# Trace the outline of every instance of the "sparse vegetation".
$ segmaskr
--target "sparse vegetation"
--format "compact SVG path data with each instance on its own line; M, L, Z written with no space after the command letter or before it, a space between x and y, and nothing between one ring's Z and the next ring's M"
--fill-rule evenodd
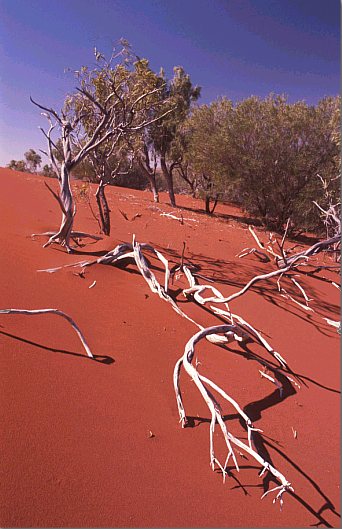
M73 230L77 203L86 202L91 206L91 183L98 185L95 194L99 214L91 210L102 234L109 236L111 232L110 208L105 191L107 186L132 180L149 185L155 203L159 202L158 177L163 179L172 208L176 208L175 183L178 189L204 201L205 214L214 215L219 200L238 205L263 226L264 238L251 225L247 234L253 238L254 246L242 248L232 266L241 263L240 259L251 255L270 266L265 272L254 274L243 285L238 277L233 283L234 291L225 295L214 285L215 277L200 285L200 266L194 266L190 258L185 259L185 241L180 262L170 268L168 258L150 243L124 242L109 251L92 252L95 258L37 271L52 273L67 267L80 267L82 280L90 266L103 264L123 267L133 262L151 290L171 306L174 311L196 327L174 369L173 379L179 416L182 428L189 424L180 388L180 377L182 370L191 378L210 411L209 428L210 466L221 472L224 480L231 470L228 465L231 458L235 469L239 471L237 454L252 457L260 466L260 476L266 473L275 483L275 488L265 488L262 498L273 492L282 506L284 492L295 495L291 483L273 464L266 451L259 450L260 430L246 411L221 387L200 372L195 356L195 347L204 337L210 343L224 347L234 342L240 354L263 365L261 375L276 386L276 399L283 400L286 385L293 393L302 381L256 327L231 310L231 304L252 290L257 294L264 295L259 283L270 282L269 296L280 296L301 311L301 318L313 313L341 332L339 323L316 313L311 302L315 301L302 285L302 278L323 279L316 274L324 269L335 274L339 257L341 229L340 218L339 176L340 166L339 97L326 97L313 107L302 101L290 103L286 96L272 94L263 99L253 96L236 103L224 97L209 104L197 105L201 92L181 66L175 67L173 79L167 79L163 71L156 73L151 69L148 60L136 57L127 41L121 39L119 51L114 50L109 60L95 48L95 67L83 66L76 74L77 89L66 96L60 112L31 100L47 120L49 128L43 131L49 149L43 153L51 160L40 169L43 158L32 149L24 153L24 160L11 160L7 168L58 178L59 193L44 183L59 204L62 216L60 229L40 234L49 238L44 247L56 242L72 254L85 236L97 241L103 237ZM17 309L5 308L0 313L32 315L51 313L67 319L79 336L88 356L95 358L73 318L58 309ZM228 427L217 395L233 407L246 434L246 442L232 433ZM200 323L183 308L189 302L205 308L210 317L220 321L213 325ZM298 249L287 244L288 236L313 231L320 239ZM214 449L216 423L219 425L227 455L225 460L218 457ZM146 252L162 264L163 282L158 280ZM169 211L159 213L184 227L184 217ZM170 281L176 276L185 282L177 293L170 288ZM143 216L139 212L130 217L118 208L121 215L129 222ZM71 184L71 177L82 180L75 193ZM87 289L99 290L100 281L94 280ZM341 288L335 280L323 278L330 286ZM327 261L317 261L317 254L327 256ZM293 438L297 440L297 431L292 426ZM251 342L257 351L247 349ZM176 297L182 295L182 306ZM206 217L211 223L218 219Z

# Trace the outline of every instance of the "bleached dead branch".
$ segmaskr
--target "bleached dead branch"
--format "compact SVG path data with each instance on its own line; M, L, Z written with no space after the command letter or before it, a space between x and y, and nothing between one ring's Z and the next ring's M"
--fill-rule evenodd
M293 255L287 258L287 266L289 266L297 262L298 262L298 258L307 258L312 257L325 250L337 243L340 243L340 235L337 235L318 242L313 245L306 250ZM277 261L280 268L284 267L284 260Z
M13 314L30 315L51 314L55 314L62 317L68 321L77 334L89 358L94 358L94 357L89 347L83 334L80 329L71 317L62 311L57 309L39 309L35 310L21 309L14 309L0 309L0 314Z
M341 322L339 321L332 320L327 318L323 318L328 324L336 328L337 329L339 329L341 325Z
M272 233L269 234L269 241L265 244L268 244L265 246L260 240L251 226L249 226L249 230L251 234L255 240L259 248L260 248L271 255L277 259L280 258L280 255L274 252L272 245L274 244Z
M220 344L235 341L243 341L250 337L267 350L279 363L281 368L286 368L286 362L268 343L257 330L238 315L232 314L224 297L218 289L209 285L198 285L196 277L192 273L189 267L182 263L178 269L185 274L189 284L189 288L183 291L184 295L194 294L194 299L201 304L209 302L224 302L226 311L211 306L213 313L224 317L228 320L228 324L208 328L204 328L181 310L168 292L168 286L170 275L168 262L163 255L148 244L138 244L133 236L133 244L121 244L105 255L95 260L75 263L70 266L90 266L96 263L103 264L116 264L122 260L130 258L134 260L139 270L152 292L156 293L160 298L169 303L176 312L194 324L200 330L188 342L184 354L176 364L173 378L177 404L182 426L186 426L187 420L179 384L180 372L182 365L195 383L211 412L210 439L210 463L213 469L216 463L222 471L224 480L227 473L226 468L231 456L237 471L239 469L233 447L235 445L255 458L262 466L262 473L268 469L282 484L275 490L279 491L276 498L282 502L282 494L287 490L293 490L290 484L283 475L257 453L253 447L253 431L262 431L255 428L247 415L233 398L211 380L197 371L198 363L195 368L192 364L195 344L204 337L211 342ZM206 387L210 387L232 405L245 422L248 436L248 445L233 436L228 430L222 416L220 408L216 400ZM227 446L228 454L224 465L216 458L214 450L214 435L216 420L219 425ZM144 250L152 253L163 263L165 270L165 286L161 286L151 269L147 260L144 255ZM204 298L201 294L205 289L209 289L214 295L210 298ZM282 386L277 380L270 377L275 385L282 391ZM64 267L45 270L51 272ZM270 366L266 361L261 361L266 366Z
M170 213L161 213L160 216L168 217L169 218L180 221L182 223L184 222L182 221L198 222L197 219L187 218L182 217L178 217Z
M275 490L279 491L274 501L279 499L281 506L283 502L282 496L285 491L294 490L283 474L282 474L267 461L262 458L252 447L253 439L253 431L261 431L254 428L249 418L234 400L218 386L207 378L199 374L196 368L192 365L195 349L195 345L202 339L211 334L239 333L239 329L234 325L220 325L207 328L195 334L188 342L185 348L183 357L176 364L174 374L174 383L180 419L183 424L186 417L181 395L179 388L179 376L181 365L183 365L185 370L189 375L199 390L211 413L210 434L210 465L214 471L216 462L223 474L223 479L225 479L227 465L231 456L237 471L240 471L232 445L235 445L246 452L256 460L262 467L262 471L260 475L267 470L277 479L280 481L281 485L268 491L262 497ZM248 433L249 445L244 443L229 432L223 419L220 407L217 402L205 386L206 384L219 393L223 398L232 404L245 421ZM218 423L226 443L228 454L223 466L215 456L214 445L214 435L216 422Z

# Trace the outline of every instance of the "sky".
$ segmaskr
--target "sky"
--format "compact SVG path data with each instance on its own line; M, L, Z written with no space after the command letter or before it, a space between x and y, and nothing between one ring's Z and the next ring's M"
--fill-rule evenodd
M46 126L39 110L29 100L30 95L44 105L60 109L65 95L75 87L75 79L70 71L94 63L93 47L108 55L116 42L123 36L129 41L137 55L149 59L151 67L158 72L162 66L170 78L174 66L181 65L191 77L193 84L202 86L200 103L208 103L223 95L236 102L252 95L264 97L271 92L288 94L290 101L304 100L309 104L315 104L325 95L337 95L340 91L340 0L43 0L0 0L0 166L4 166L12 159L23 159L24 152L30 148L47 148L39 126Z

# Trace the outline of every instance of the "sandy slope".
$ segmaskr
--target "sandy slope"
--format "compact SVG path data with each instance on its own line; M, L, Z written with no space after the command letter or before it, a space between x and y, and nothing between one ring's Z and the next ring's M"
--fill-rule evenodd
M98 361L88 359L72 329L57 316L0 316L1 406L1 526L142 527L305 527L315 524L339 527L339 399L340 393L338 335L321 317L338 319L339 292L326 282L309 279L303 282L318 312L312 315L278 296L274 282L263 283L232 304L232 309L259 328L305 382L299 390L287 384L283 400L272 384L259 376L259 365L243 356L237 344L227 349L204 344L198 350L201 371L223 386L247 411L257 427L264 429L262 450L296 487L293 495L286 494L282 513L269 496L261 501L264 483L253 460L240 458L241 472L232 471L224 486L219 472L213 473L209 466L209 414L193 383L182 377L182 385L187 413L194 418L195 427L180 429L172 382L173 368L195 328L154 295L132 265L125 270L98 265L86 271L84 280L69 269L50 275L36 270L72 262L113 248L119 242L130 241L134 232L138 241L152 243L174 262L179 262L183 240L187 245L186 256L202 267L202 274L215 279L215 284L225 295L235 291L256 274L271 269L251 256L239 260L234 255L253 242L237 208L219 206L220 217L210 219L193 210L203 205L188 197L179 197L179 204L187 209L171 209L164 194L158 211L151 201L150 193L117 188L108 189L113 225L112 236L80 248L77 256L65 254L58 246L42 249L43 238L31 239L30 234L57 228L60 219L57 205L45 187L41 178L0 169L1 263L1 308L59 308L72 316L85 333ZM79 199L76 228L96 234L98 227L86 203ZM183 309L205 326L219 321L202 309L178 298ZM245 433L229 405L224 407L232 432L245 439ZM184 216L184 223L159 215L162 211ZM129 216L141 213L134 221L126 221L117 208ZM184 284L174 282L174 292ZM95 279L96 287L88 288ZM298 432L295 440L292 428Z

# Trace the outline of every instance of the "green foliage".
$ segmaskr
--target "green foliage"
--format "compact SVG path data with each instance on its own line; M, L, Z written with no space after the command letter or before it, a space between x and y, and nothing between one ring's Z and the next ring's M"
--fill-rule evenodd
M94 173L94 179L110 184L112 176L120 176L124 167L128 178L133 175L127 172L127 160L132 157L133 151L137 152L143 147L143 123L156 119L167 110L164 106L164 100L160 95L161 88L164 82L162 78L151 70L147 60L138 58L132 51L127 41L121 40L123 47L119 53L113 55L108 62L102 54L95 50L97 64L95 68L91 69L83 67L76 73L81 89L89 94L96 103L94 107L90 98L85 98L82 92L69 96L66 102L67 112L72 115L77 114L82 116L78 133L78 139L73 144L86 143L88 137L94 134L98 121L98 105L105 107L109 100L112 108L112 117L109 127L113 132L108 139L102 143L90 154L88 162L78 169L78 173L84 173L84 167L91 168L90 173Z
M11 160L7 167L13 170L21 171L22 172L37 173L38 168L40 165L42 160L40 155L32 148L24 153L25 160Z
M7 166L8 168L12 170L24 172L28 172L28 169L24 160L11 160Z
M247 211L257 216L266 224L281 231L287 219L291 216L292 226L296 230L318 229L318 216L312 201L319 199L322 193L317 173L322 173L330 180L336 176L333 160L336 155L336 147L332 141L332 114L336 109L331 100L324 100L315 107L310 107L301 101L290 105L285 97L271 95L264 100L254 97L249 98L235 106L232 125L234 132L234 139L231 146L233 158L233 173L238 182L238 191L241 202Z
M57 178L57 175L53 168L51 164L45 164L42 169L40 174L43 176L44 176L52 178Z
M184 122L180 132L178 142L182 144L183 155L180 165L180 173L186 171L193 191L207 201L228 195L231 184L231 176L228 146L230 142L229 129L233 107L230 101L224 98L208 105L203 105L194 109L188 119Z
M162 156L175 154L172 150L175 146L174 144L177 140L177 134L181 125L188 115L193 102L197 101L200 95L200 87L192 85L190 77L181 66L174 67L174 77L168 82L165 80L163 91L159 95L168 101L168 107L175 110L160 122L152 126L149 131L150 137L154 148L158 154Z
M315 106L309 106L304 102L289 103L285 96L272 94L264 99L253 96L235 104L225 98L194 109L191 115L184 123L177 141L183 151L182 166L190 174L199 194L213 199L218 193L224 198L238 201L247 212L261 219L262 223L280 231L290 216L292 231L322 230L322 224L314 200L324 207L339 201L339 182L340 158L339 153L340 135L339 130L340 108L340 98L326 97ZM318 174L325 180L324 194Z
M40 165L42 160L40 155L33 149L32 148L25 152L24 154L26 162L29 172L36 173L38 168Z
M200 95L200 87L193 86L190 77L181 66L174 67L174 77L170 80L165 79L163 70L160 73L160 78L163 82L162 89L159 93L160 99L165 101L165 107L173 111L161 120L146 128L143 135L143 140L146 148L156 157L158 157L163 175L166 181L170 197L171 204L175 206L175 201L173 185L173 174L172 170L176 163L180 161L183 155L183 149L179 141L181 127L189 113L193 102L197 101Z

